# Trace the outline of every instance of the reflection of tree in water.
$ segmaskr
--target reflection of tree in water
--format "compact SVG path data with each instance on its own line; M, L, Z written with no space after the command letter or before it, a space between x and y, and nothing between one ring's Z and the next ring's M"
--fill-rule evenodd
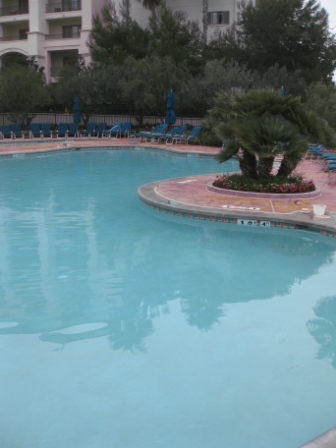
M132 351L134 350L145 351L144 340L145 338L150 336L153 332L153 321L147 317L147 311L145 307L140 305L139 307L131 309L123 308L118 309L113 312L113 316L111 320L111 328L112 330L109 335L109 338L112 348L116 350L128 350Z
M222 300L219 301L213 298L209 299L205 297L193 297L192 300L184 299L181 300L182 311L185 313L188 324L192 326L195 326L202 330L210 330L216 322L218 324L220 319L223 315L223 307Z
M334 368L336 368L336 296L329 296L322 298L314 309L317 318L309 320L307 325L310 333L320 346L318 353L318 359L328 359Z
M34 170L41 172L41 177L29 179L24 189L35 194L20 195L20 184L15 176L4 177L7 171L1 170L0 200L2 204L3 236L8 243L8 255L1 246L0 259L0 321L17 322L16 326L0 329L0 334L39 334L40 340L62 345L91 338L107 337L113 349L128 350L144 350L147 338L154 332L155 325L160 325L158 317L168 312L170 303L179 301L186 323L201 330L209 330L221 319L227 304L267 299L290 292L292 285L312 275L331 259L335 249L314 235L304 238L288 233L281 235L253 231L253 243L249 233L244 229L232 231L231 227L218 228L172 224L138 212L135 192L139 180L135 177L115 188L110 188L112 167L119 166L126 177L129 173L129 159L136 157L141 161L140 154L123 152L86 154L75 153L54 156L51 163L45 166L43 158L23 160L25 164L34 165ZM144 166L155 180L156 168L167 161L157 154L148 154ZM21 218L22 210L28 210L24 234L15 227ZM132 190L132 200L119 202L121 188ZM110 189L108 196L99 194L101 184ZM176 165L176 178L179 174L179 159L173 159L170 168ZM66 200L69 190L74 200L75 207ZM53 272L52 266L62 267L61 271ZM45 185L36 191L34 183ZM29 249L29 265L24 262ZM14 166L19 161L9 159ZM87 166L94 167L90 175ZM64 176L70 181L63 183Z

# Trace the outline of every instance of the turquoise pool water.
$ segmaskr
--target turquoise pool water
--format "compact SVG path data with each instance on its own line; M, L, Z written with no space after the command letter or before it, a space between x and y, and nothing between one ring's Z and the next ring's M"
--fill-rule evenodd
M211 159L132 150L80 151L29 157L0 159L0 448L270 448L296 447L335 425L336 415L336 348L335 241L311 233L256 229L247 231L238 226L213 226L189 220L169 221L164 214L152 213L141 205L137 196L137 186L155 180L223 170ZM236 170L235 164L226 164L226 170Z

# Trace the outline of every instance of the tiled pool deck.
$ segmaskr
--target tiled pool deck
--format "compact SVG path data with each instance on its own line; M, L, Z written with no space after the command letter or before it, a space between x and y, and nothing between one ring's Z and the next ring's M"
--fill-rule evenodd
M305 179L314 181L317 191L312 194L292 197L286 196L276 198L230 192L216 191L210 186L216 175L221 173L221 165L218 166L218 172L212 175L196 176L157 182L140 187L139 192L141 200L151 207L166 213L196 219L247 225L263 225L294 229L305 229L336 238L336 175L330 180L319 163L309 160L303 160L297 168L297 172L303 175ZM145 147L158 149L196 156L213 156L220 150L216 148L199 146L154 144L125 139L112 139L81 138L70 140L24 140L0 141L0 156L8 156L17 157L21 155L35 154L53 151L92 148L126 147L141 148ZM300 448L336 448L336 443L336 427L304 445ZM326 213L322 216L317 216L313 214L313 204L321 204L326 205ZM303 208L308 209L308 213L302 213Z
M221 174L221 165L218 165L218 172L212 175L196 176L157 182L143 186L139 190L139 194L142 201L153 208L169 214L196 219L243 225L257 225L314 231L336 238L336 174L330 180L327 173L323 171L319 163L309 160L303 160L299 165L296 171L303 175L305 179L314 181L318 191L308 194L289 196L263 197L257 194L240 193L213 189L211 184L217 174ZM66 140L57 139L33 140L25 140L21 139L5 141L0 141L0 155L11 156L15 157L21 154L36 154L44 152L75 149L116 147L151 148L185 154L193 156L214 156L219 150L218 148L189 145L172 145L145 143L125 138L119 139L78 138ZM313 204L322 204L327 207L324 216L316 216L313 212ZM304 213L301 209L308 209Z

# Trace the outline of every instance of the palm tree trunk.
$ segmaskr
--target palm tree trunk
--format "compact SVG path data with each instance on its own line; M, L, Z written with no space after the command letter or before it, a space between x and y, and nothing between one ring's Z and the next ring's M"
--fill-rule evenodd
M129 22L130 18L130 0L124 0L125 9L126 21Z
M243 175L249 177L256 178L258 177L257 168L257 161L255 155L245 150L243 150L243 157L239 159L239 164Z
M259 159L258 172L258 176L261 178L266 178L270 177L272 170L274 161L274 157L272 156L268 157L264 157Z
M302 157L302 153L297 153L288 157L285 153L277 174L277 177L287 177L293 172L300 161Z
M206 46L207 42L207 38L208 20L208 0L203 0L203 8L202 6L203 17L202 22L203 20L203 45Z

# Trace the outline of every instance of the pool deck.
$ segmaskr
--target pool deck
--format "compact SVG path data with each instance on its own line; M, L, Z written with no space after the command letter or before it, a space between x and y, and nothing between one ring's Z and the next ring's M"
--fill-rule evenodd
M141 200L151 207L166 213L193 218L227 223L261 225L268 222L270 226L294 229L305 229L336 238L336 175L331 180L318 162L310 160L302 160L296 171L307 180L313 180L318 190L309 194L279 197L264 196L260 194L252 194L214 189L210 186L216 175L222 172L218 164L218 172L210 175L192 176L184 178L159 181L139 187L138 192ZM194 156L214 156L219 150L218 148L187 145L171 145L147 143L142 143L133 139L117 139L77 138L66 140L48 139L35 141L19 139L7 141L0 141L0 155L16 157L25 154L37 154L51 151L70 150L78 149L115 147L149 148ZM336 427L302 446L301 448L327 448L336 447ZM322 204L326 206L325 214L321 216L313 214L313 204Z
M309 160L302 160L296 170L300 174L307 180L313 180L317 188L315 192L303 194L287 195L267 195L236 192L218 189L214 189L211 185L216 175L222 173L220 163L218 167L218 172L212 174L160 181L145 185L139 189L139 195L142 201L151 207L166 213L192 218L228 223L271 226L286 228L312 230L329 236L336 237L336 175L329 179L327 173L323 171L321 165L315 161ZM219 152L219 148L196 145L172 145L149 143L143 143L137 140L125 138L120 139L100 138L75 138L66 140L62 139L28 140L21 139L0 141L0 155L16 157L20 154L35 154L53 151L91 148L114 147L147 148L197 156L213 156ZM326 206L326 210L323 216L313 214L313 204L322 204Z

